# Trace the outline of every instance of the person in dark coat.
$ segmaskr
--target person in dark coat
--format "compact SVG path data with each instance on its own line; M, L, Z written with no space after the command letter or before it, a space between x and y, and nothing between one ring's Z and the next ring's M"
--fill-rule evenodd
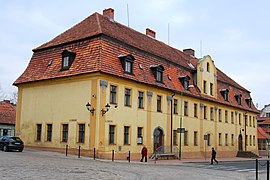
M218 165L218 161L216 159L216 152L213 146L212 148L212 152L211 156L212 154L211 159L211 164L213 164L213 159Z
M141 151L142 156L141 161L142 163L143 161L144 157L145 158L145 162L147 162L147 149L145 145L144 145Z

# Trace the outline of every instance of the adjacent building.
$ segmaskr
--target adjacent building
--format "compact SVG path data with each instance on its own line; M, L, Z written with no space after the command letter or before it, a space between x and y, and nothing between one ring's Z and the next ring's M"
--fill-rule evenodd
M189 158L209 156L212 146L217 149L219 157L234 157L238 151L252 151L258 154L256 116L259 112L254 106L249 91L240 85L216 67L212 58L208 55L196 59L194 49L178 50L156 39L156 33L147 27L145 35L114 20L114 10L110 8L103 11L103 15L95 13L88 17L78 24L46 43L34 49L32 57L25 71L13 84L18 87L18 104L16 124L16 132L24 141L26 145L56 150L62 150L68 145L72 150L80 147L90 155L95 147L100 158L110 158L113 149L117 158L126 158L126 153L130 151L134 159L139 158L142 146L146 145L150 154L155 152L164 153L174 153L181 158Z
M269 140L270 134L270 105L265 105L263 109L262 109L260 114L258 118L257 117L258 127L258 146L259 154L263 156L267 155L269 156L270 152L269 154L270 148L269 149L270 144Z
M16 111L14 106L9 100L5 100L0 102L0 137L8 135L15 135L15 127L16 115Z

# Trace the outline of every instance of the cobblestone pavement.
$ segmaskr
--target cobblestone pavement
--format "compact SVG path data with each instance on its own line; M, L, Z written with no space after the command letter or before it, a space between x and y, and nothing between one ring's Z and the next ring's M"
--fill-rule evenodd
M183 179L188 180L192 179L209 180L224 180L222 179L230 180L255 179L255 174L253 173L230 172L211 169L204 169L193 167L185 167L185 163L181 163L172 165L168 164L160 164L133 162L129 163L125 161L116 161L114 162L106 160L95 160L85 157L79 158L76 156L70 155L66 158L65 154L30 149L26 149L22 152L6 152L0 151L0 173L1 179L9 180L24 179L30 180L33 179L37 179L41 180L46 179L104 179L112 180L117 179L123 180L121 179L153 179L157 180L166 179Z

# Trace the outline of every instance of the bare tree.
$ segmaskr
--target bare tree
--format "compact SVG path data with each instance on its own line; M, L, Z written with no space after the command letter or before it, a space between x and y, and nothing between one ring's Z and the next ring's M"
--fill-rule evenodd
M1 101L7 98L6 92L5 94L3 90L2 89L1 85L0 84L0 101Z
M15 90L12 94L10 99L13 104L17 104L18 96L18 92L16 91Z

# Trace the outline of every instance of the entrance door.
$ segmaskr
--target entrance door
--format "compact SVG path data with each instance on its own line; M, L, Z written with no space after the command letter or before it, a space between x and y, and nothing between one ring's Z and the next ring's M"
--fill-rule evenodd
M163 135L164 135L163 130L159 127L155 129L154 132L154 152L161 153L165 152L164 151L164 148L163 143L164 145L163 138L164 138Z
M243 151L243 141L242 134L240 134L238 138L238 149L239 151Z

